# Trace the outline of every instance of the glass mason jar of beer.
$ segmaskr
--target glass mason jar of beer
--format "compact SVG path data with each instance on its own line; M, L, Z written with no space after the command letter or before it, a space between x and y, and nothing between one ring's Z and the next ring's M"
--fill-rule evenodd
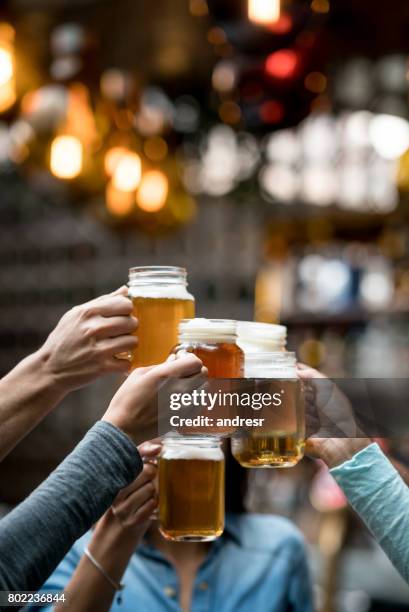
M254 392L268 392L272 397L275 393L280 394L281 401L279 405L266 408L258 416L265 418L264 425L243 430L235 435L231 441L232 454L243 467L291 467L298 463L304 455L305 439L305 414L300 382L297 378L295 354L290 352L276 352L274 353L252 353L246 355L246 378L254 379Z
M237 321L237 330L238 344L242 349L246 355L247 353L262 352L264 353L285 351L286 347L287 327L280 325L256 322Z
M208 437L169 437L164 439L159 464L159 529L163 536L169 540L190 542L211 541L220 536L224 529L225 499L225 461L220 439Z
M193 353L199 357L208 370L209 378L242 378L244 374L244 353L237 344L236 321L223 319L212 319L197 318L188 320L182 320L179 325L179 343L174 349L174 354L182 350Z
M185 268L166 266L149 266L147 267L134 267L129 270L129 294L133 303L133 315L138 318L139 325L135 333L138 338L138 344L132 355L132 368L156 364L165 360L177 341L179 320L194 317L195 305L194 298L187 290L187 274Z

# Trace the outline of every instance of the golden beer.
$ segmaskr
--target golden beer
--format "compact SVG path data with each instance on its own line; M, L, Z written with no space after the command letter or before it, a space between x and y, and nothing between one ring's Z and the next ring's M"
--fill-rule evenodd
M243 467L291 467L297 464L303 457L305 444L305 421L304 404L295 366L296 362L294 353L284 352L258 353L246 354L246 378L253 379L254 392L267 391L272 395L279 394L281 398L281 404L265 408L258 416L264 419L263 426L249 428L235 435L231 441L232 454Z
M138 320L138 327L134 334L138 337L138 344L132 355L132 368L156 364L166 360L170 352L177 342L178 334L178 326L181 319L194 317L195 305L193 296L187 291L186 272L183 268L160 266L134 268L130 270L129 292L133 305L133 314Z
M159 464L159 529L166 539L178 541L211 541L220 536L224 529L224 497L225 475L224 457L220 440L207 438L165 439Z
M285 433L276 432L275 435L245 434L237 438L232 438L232 452L237 461L244 467L291 467L297 464L303 456L304 452L305 442L304 437L300 437L296 434L292 433L287 434Z

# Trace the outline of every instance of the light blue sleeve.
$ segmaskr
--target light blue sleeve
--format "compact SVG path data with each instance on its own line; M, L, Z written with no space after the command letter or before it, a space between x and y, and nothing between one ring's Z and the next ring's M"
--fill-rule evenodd
M77 541L71 549L49 577L38 593L47 592L63 592L70 581L78 564L81 559L83 550L88 543L91 537L91 533L86 533L81 539ZM41 607L33 605L26 608L31 612L52 612L54 608L54 605Z
M363 520L401 575L409 582L409 489L396 470L376 443L371 445L359 452L350 460L330 470L331 474L342 489L351 505Z

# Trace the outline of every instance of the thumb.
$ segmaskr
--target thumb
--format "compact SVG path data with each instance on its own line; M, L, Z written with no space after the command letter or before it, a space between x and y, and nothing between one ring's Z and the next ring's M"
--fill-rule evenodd
M109 295L114 296L122 295L127 296L128 294L128 289L127 285L124 285L122 286L109 294Z

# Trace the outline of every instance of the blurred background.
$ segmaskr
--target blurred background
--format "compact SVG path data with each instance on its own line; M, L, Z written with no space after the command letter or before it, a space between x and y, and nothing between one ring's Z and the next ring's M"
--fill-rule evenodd
M409 6L405 0L387 3L376 0L155 0L2 0L0 14L0 375L39 345L67 308L126 283L129 266L161 264L186 266L199 315L285 323L289 327L289 348L297 351L299 358L335 377L407 377L409 366ZM306 460L290 471L252 472L248 506L258 511L283 513L296 520L310 542L318 609L325 612L409 611L409 590L350 511L338 489L316 463ZM74 395L0 465L0 500L5 508L21 500L69 451L106 406L118 381L107 379ZM409 451L402 441L391 446L401 462L409 464Z

